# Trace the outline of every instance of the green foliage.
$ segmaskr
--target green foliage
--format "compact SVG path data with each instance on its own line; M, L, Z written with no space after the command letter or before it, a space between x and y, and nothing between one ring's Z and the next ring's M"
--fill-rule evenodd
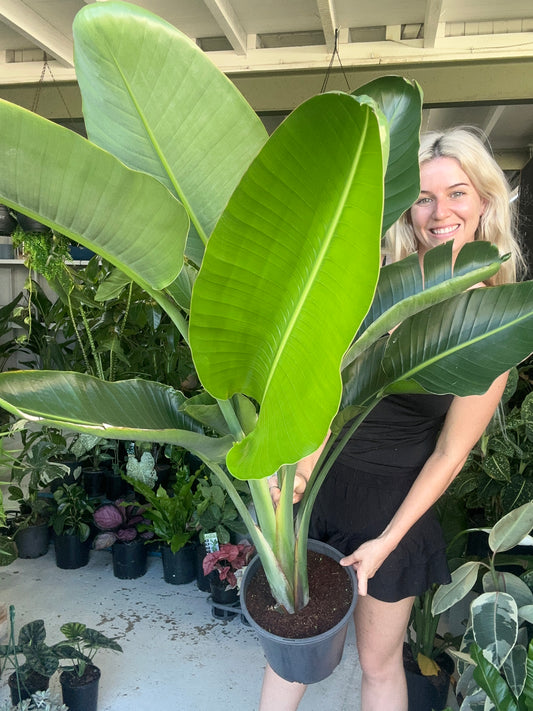
M162 541L170 546L172 553L176 553L190 540L194 533L191 523L191 519L194 509L194 501L192 487L197 475L191 475L187 468L177 469L176 478L169 492L160 485L155 492L152 488L141 481L130 477L125 478L132 485L136 492L144 497L149 504L143 511L143 517L148 520L139 526L139 531L153 532L155 541Z
M94 504L89 498L83 487L76 484L70 484L63 483L54 491L53 498L55 504L50 515L50 522L56 535L77 535L82 542L86 541L90 534L90 525L93 520L93 515L95 508Z
M448 495L455 501L463 503L467 511L471 516L481 508L483 515L482 519L491 526L505 514L533 499L533 392L527 393L521 388L522 398L514 397L512 407L504 406L498 411L487 429L469 455L463 469L454 482ZM517 384L517 373L516 368L510 378L513 389Z
M510 512L497 522L489 531L489 544L492 554L486 561L468 561L453 572L451 583L438 589L433 598L432 611L436 616L452 607L471 591L480 573L485 571L482 577L483 592L472 601L467 627L456 656L460 679L456 690L466 698L483 700L488 696L496 709L511 711L529 711L531 707L533 682L533 591L525 581L526 577L497 569L502 560L524 566L527 572L533 567L533 556L501 557L504 553L525 540L533 527L533 501Z
M210 473L198 479L193 499L194 509L191 521L192 525L199 534L199 541L203 542L205 533L216 532L219 544L230 543L231 533L245 534L247 529L237 509L226 491L220 484L214 474ZM234 479L233 484L247 507L251 502L251 496L247 482Z
M62 669L75 672L77 676L82 677L88 664L92 664L95 656L99 650L107 649L118 652L123 652L121 646L113 639L94 629L89 628L84 624L76 622L70 622L62 625L60 629L67 641L58 643L53 647L60 655L62 659L70 659L70 665L62 665Z

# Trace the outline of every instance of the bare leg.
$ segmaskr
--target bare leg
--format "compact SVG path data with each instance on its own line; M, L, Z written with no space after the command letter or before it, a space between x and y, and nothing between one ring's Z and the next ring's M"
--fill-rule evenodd
M275 673L268 664L265 670L259 708L259 711L296 711L306 689L306 685L295 682L288 682Z
M361 696L361 711L407 711L408 707L406 678L403 666L403 644L414 598L407 598L394 603L387 603L368 596L359 596L354 614L359 658L362 671Z

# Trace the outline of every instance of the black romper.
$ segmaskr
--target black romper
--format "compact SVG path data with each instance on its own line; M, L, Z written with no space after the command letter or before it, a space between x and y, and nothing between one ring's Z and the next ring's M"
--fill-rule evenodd
M314 504L309 537L327 542L346 555L351 554L360 544L381 534L404 499L424 464L433 451L446 414L454 396L418 395L395 395L387 397L378 404L356 431L329 472ZM422 594L434 583L444 584L451 580L446 558L443 534L433 510L429 511L416 522L374 575L368 582L368 593L379 600L394 602L409 596Z

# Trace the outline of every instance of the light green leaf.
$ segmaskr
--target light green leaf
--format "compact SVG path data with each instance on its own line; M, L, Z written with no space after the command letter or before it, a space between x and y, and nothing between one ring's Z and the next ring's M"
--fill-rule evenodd
M182 393L162 384L138 379L118 382L107 382L84 374L53 371L13 371L0 374L0 405L17 416L108 438L167 443L179 445L198 455L203 455L214 461L222 461L232 443L232 437L218 438L202 435L201 426L183 411L182 406L186 399Z
M143 8L127 3L107 2L89 4L77 14L73 25L76 73L83 100L84 117L89 139L115 155L128 166L154 176L179 198L187 208L200 239L188 244L187 255L199 265L205 243L223 209L249 163L267 139L267 134L259 118L235 87L195 43L173 26ZM158 244L157 253L165 254Z
M175 279L182 267L184 246L189 222L184 208L160 183L149 176L128 169L117 159L75 133L8 102L0 99L0 201L36 219L98 253L120 268L144 287L163 288Z
M378 123L369 107L344 94L325 94L306 101L281 124L247 172L214 231L192 294L190 341L197 371L205 388L220 400L241 392L261 403L257 428L231 451L226 464L238 478L261 478L315 450L320 445L339 404L341 389L339 363L372 299L379 268L379 229L382 207L382 182Z
M503 670L508 684L515 696L518 697L521 695L525 685L527 670L527 650L522 645L516 645L508 656L503 665Z

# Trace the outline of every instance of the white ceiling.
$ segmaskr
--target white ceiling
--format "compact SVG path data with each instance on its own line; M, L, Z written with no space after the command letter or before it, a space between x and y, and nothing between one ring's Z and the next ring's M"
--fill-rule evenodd
M502 167L518 171L531 156L533 141L533 0L381 0L377 3L360 0L138 0L134 3L155 12L197 41L219 67L230 76L258 112L285 112L321 89L327 76L327 88L352 89L383 73L401 74L420 81L425 93L424 129L433 129L455 124L473 124L484 130ZM81 105L75 82L71 25L76 13L92 0L0 0L0 96L56 119L80 116ZM45 52L49 65L40 84Z

